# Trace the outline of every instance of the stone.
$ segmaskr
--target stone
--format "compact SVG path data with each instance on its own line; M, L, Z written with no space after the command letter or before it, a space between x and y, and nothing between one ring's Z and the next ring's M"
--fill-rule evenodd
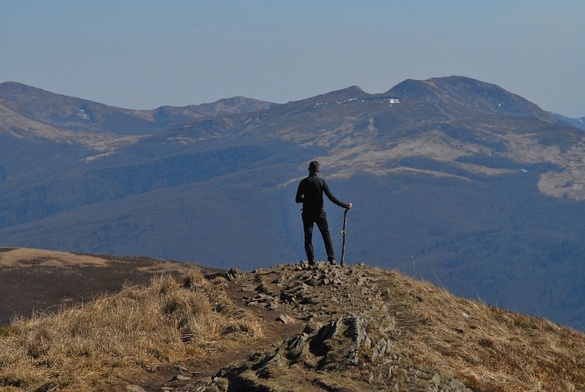
M131 384L132 385L127 385L125 389L126 392L146 392L146 390L140 386Z
M454 392L461 392L465 391L465 385L460 381L456 379L452 379L450 383L451 387L452 387Z
M241 289L242 292L254 292L256 290L256 286L254 285L243 285Z
M305 332L302 333L302 334L290 339L288 342L288 349L294 351L300 349L305 345L309 337L309 335Z
M296 323L296 320L292 317L286 314L281 314L275 319L278 321L280 321L284 323L285 324L292 324Z
M240 271L236 268L231 268L226 274L226 278L230 281L232 281L236 279L241 275Z
M192 378L191 377L180 374L176 375L170 380L173 381L188 381Z
M380 357L385 355L387 351L388 347L388 342L383 338L378 341L378 342L374 347L372 351L372 362L374 362Z

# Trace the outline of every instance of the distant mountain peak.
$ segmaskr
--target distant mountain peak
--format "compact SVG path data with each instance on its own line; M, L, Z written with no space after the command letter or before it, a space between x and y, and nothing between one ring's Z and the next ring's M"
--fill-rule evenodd
M362 90L359 86L355 85L343 89L337 90L310 98L308 100L321 100L325 101L340 100L346 100L354 98L358 98L371 95Z
M447 105L451 107L471 111L476 113L511 115L525 117L535 117L545 122L555 123L556 119L548 113L529 101L494 84L483 82L472 78L461 76L449 76L421 80L407 79L394 87L387 93L397 96L405 101L425 103L434 103L440 106Z

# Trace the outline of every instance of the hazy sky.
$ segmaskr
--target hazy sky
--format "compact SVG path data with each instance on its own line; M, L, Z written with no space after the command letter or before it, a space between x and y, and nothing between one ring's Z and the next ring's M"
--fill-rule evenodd
M370 93L382 93L407 78L419 79L455 75L467 76L498 85L535 103L544 109L573 117L585 116L585 0L435 0L280 1L276 0L207 1L152 0L44 0L0 0L0 81L16 81L47 90L125 108L150 109L163 105L183 105L211 102L227 97L242 96L280 103L302 99L355 85Z

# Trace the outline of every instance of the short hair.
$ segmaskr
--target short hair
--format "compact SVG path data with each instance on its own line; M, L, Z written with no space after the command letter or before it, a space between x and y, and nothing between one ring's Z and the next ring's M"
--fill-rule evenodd
M311 161L308 168L309 172L314 173L319 172L320 170L320 165L318 161Z

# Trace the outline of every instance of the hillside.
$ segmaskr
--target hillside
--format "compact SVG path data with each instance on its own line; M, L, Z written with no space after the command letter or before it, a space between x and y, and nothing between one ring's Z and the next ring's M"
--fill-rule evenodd
M304 257L299 208L293 201L297 183L306 173L309 160L321 161L323 174L337 198L355 204L349 217L347 260L352 264L362 262L420 277L445 287L457 295L543 317L585 331L585 287L582 283L585 227L585 134L516 94L492 84L458 75L424 80L406 80L381 94L370 94L355 86L284 104L269 104L247 99L224 100L211 106L208 112L157 124L152 111L126 111L31 88L1 85L13 93L0 95L8 117L0 117L0 244L9 247L26 247L112 255L136 255L193 262L225 269L237 267L243 270L273 266L274 261L297 262ZM342 211L329 203L325 205L339 253ZM75 111L84 105L92 110L95 128L83 128ZM152 125L131 127L127 116ZM317 257L323 257L322 245L315 240Z
M372 391L376 390L491 391L575 391L585 389L585 335L543 319L531 317L455 296L427 282L412 279L398 272L360 264L344 268L323 263L311 267L302 263L278 265L248 272L228 271L202 275L198 267L179 277L161 276L142 286L127 285L120 293L97 297L92 301L48 315L38 315L31 319L20 319L0 330L0 385L5 391L94 390L123 391Z
M13 317L29 317L37 311L46 312L93 300L97 293L116 293L126 284L148 284L153 277L165 274L177 277L196 267L187 263L142 257L121 257L98 255L78 254L34 249L12 248L0 248L0 286L3 290L0 299L0 327L8 325Z

